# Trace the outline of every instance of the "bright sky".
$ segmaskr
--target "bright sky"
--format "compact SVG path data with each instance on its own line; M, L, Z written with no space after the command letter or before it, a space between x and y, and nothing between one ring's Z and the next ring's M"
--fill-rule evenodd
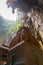
M6 19L12 20L16 20L17 19L17 15L18 15L16 10L14 15L13 13L12 15L12 9L11 8L7 8L6 1L7 0L0 0L0 15L4 17Z

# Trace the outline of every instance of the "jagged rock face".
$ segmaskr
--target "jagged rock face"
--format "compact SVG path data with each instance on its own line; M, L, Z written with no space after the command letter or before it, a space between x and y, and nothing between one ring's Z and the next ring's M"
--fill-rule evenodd
M26 14L28 15L24 17L24 21L22 25L24 26L28 26L31 32L35 37L36 38L42 43L43 43L43 13L33 9L31 9L31 11Z
M13 14L14 13L14 9L17 8L18 8L23 11L25 12L26 10L26 12L32 7L35 5L37 6L38 0L34 1L36 0L7 0L7 4L9 8L10 6L12 9ZM28 10L28 8L29 8L29 9Z
M38 11L40 7L41 8L42 7L43 10L42 4L43 5L43 0L7 0L7 5L8 5L8 7L11 7L14 14L14 10L15 8L19 8L22 12L25 12L27 14L28 12L31 13L30 19L31 18L32 21L32 24L31 25L29 24L30 25L30 30L32 28L32 32L34 32L34 34L36 38L43 43L42 41L43 41L43 13L41 13L41 12L37 11L36 10L34 11L34 7L36 7ZM27 21L28 24L29 20L28 21L25 19ZM30 10L33 9L33 11ZM37 7L39 7L38 9ZM24 18L26 18L25 16ZM31 12L30 11L31 11ZM25 22L26 23L26 22ZM31 22L30 23L31 23ZM33 28L32 28L33 27Z
M18 8L23 11L25 12L26 10L26 13L29 9L34 8L36 7L36 9L38 5L39 8L43 8L42 5L43 7L43 1L41 0L7 0L7 4L9 8L10 6L12 9L13 14L14 13L14 9L17 8Z
M35 39L36 38L40 41L41 41L42 44L43 42L43 13L40 12L36 10L32 10L34 11L31 11L31 17L30 17L32 21L32 22L31 26L29 23L30 27L33 25L32 29L29 31L33 31L33 35L35 35ZM29 22L29 21L28 20L28 22ZM31 23L31 22L30 21L30 23Z
M38 32L39 30L39 33L43 41L43 13L37 12L35 12L35 15L33 15L35 23L35 26L33 27L35 27Z
M37 0L42 3L43 3L43 0Z

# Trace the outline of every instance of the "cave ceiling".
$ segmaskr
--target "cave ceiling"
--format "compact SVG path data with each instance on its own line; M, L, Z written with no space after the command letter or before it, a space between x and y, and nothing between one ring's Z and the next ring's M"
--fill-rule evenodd
M25 12L26 10L26 12L30 9L32 8L37 9L43 9L43 0L7 0L7 3L6 1L8 8L11 7L14 14L14 9L17 8L18 8L23 11Z

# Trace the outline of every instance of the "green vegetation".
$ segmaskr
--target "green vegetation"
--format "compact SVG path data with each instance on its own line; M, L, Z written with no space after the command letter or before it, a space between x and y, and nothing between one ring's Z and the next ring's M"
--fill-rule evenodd
M12 35L12 33L18 30L21 22L21 19L19 17L18 20L14 21L5 20L1 15L0 17L0 42L5 40L6 36L7 36L7 37Z

